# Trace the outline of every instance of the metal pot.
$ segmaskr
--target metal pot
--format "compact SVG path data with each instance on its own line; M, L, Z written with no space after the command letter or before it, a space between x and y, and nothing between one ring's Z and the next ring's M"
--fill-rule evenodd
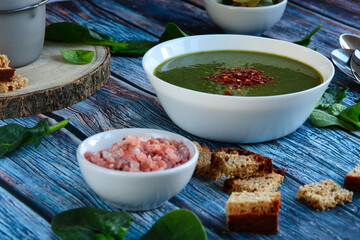
M45 31L45 26L46 2L49 0L0 0L0 54L6 54L10 60L10 67L20 67L28 64L36 60L41 54L43 48Z

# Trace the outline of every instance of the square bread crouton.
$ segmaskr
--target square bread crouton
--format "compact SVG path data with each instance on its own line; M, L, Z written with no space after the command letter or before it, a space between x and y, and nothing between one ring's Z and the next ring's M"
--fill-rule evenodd
M284 176L274 171L271 173L267 174L267 173L257 176L251 177L247 179L241 179L237 178L233 179L226 179L223 186L223 191L228 193L235 192L240 192L244 191L251 192L259 191L257 192L276 191L280 186L281 188L281 182L283 182Z
M219 179L223 174L220 167L212 163L212 153L210 149L205 145L200 145L197 141L193 141L199 152L199 156L197 164L195 170L195 175L205 177L210 179L215 180Z
M8 68L9 66L10 61L9 60L7 56L5 55L1 55L0 53L0 68Z
M250 151L242 149L228 148L221 148L213 152L212 160L216 166L220 166L227 179L240 178L244 179L264 173L271 173L273 168L272 159Z
M259 233L274 233L279 230L278 215L281 204L281 194L277 192L245 192L233 192L227 202L225 207L226 211L227 227L230 231L241 231Z
M347 174L344 181L344 187L352 191L360 192L360 165L358 165Z
M0 82L0 93L5 93L19 89L24 87L28 83L28 79L16 73L15 72L11 80L11 81Z
M301 200L305 200L309 205L313 207L318 211L322 211L331 208L335 207L337 205L342 205L347 202L351 202L353 194L352 192L342 188L332 180L328 179L329 180L323 180L318 183L314 183L302 186L300 186L298 191L296 197Z
M0 93L7 93L7 92L19 89L23 87L27 84L28 80L28 79L21 76L14 71L16 70L9 67L9 62L10 62L6 55L0 55Z
M15 70L16 69L8 68L0 68L0 82L8 82L12 81L14 76Z

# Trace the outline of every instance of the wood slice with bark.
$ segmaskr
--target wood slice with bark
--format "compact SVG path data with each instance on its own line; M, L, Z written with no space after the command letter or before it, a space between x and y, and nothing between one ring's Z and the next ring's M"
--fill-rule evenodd
M7 93L0 94L0 119L28 116L52 111L64 108L83 100L97 91L105 84L110 75L110 52L108 48L103 46L81 45L68 44L55 42L45 42L44 48L42 54L38 60L26 66L16 69L16 72L29 79L28 83L24 88ZM94 57L91 63L83 65L79 65L68 62L61 56L61 49L78 49L91 50L95 52Z

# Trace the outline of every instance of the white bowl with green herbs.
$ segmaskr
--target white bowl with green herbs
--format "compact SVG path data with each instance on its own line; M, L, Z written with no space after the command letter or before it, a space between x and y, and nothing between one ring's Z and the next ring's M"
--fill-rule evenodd
M143 56L143 67L164 109L173 122L186 131L197 136L215 141L239 143L255 143L269 141L283 137L294 131L302 125L309 116L331 81L335 71L332 62L321 54L311 49L289 42L266 38L243 35L217 34L215 35L203 35L186 37L167 41L152 48ZM284 58L285 62L281 68L287 68L287 60L303 64L317 73L320 79L317 85L300 91L269 96L240 96L209 93L178 86L154 75L159 71L160 66L170 66L169 62L181 56L189 56L193 53L223 51L228 52L257 52ZM180 67L180 72L176 75L184 79L179 82L187 82L184 70ZM283 81L293 85L293 74L288 74ZM205 81L206 77L196 76L198 80ZM195 65L199 65L199 61L193 61ZM294 69L300 73L305 74L296 68ZM269 66L274 65L271 60ZM301 82L302 78L296 80Z
M226 3L232 0L204 0L206 10L212 21L226 32L229 33L253 35L260 35L265 31L269 29L280 20L286 8L287 0L237 0L244 4L240 6L227 5L222 2Z

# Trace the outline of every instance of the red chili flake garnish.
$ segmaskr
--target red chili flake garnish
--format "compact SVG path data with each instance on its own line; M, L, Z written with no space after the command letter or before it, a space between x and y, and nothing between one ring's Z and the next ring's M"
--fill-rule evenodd
M257 85L264 85L268 83L273 83L273 77L268 76L264 75L264 71L259 70L255 68L249 68L251 69L243 68L233 68L217 67L216 70L220 71L220 74L216 74L210 77L205 77L205 79L213 79L215 83L223 83L227 85L232 85L225 88L231 89L235 88L238 92L240 87L254 87ZM225 95L231 95L231 91L227 91Z

